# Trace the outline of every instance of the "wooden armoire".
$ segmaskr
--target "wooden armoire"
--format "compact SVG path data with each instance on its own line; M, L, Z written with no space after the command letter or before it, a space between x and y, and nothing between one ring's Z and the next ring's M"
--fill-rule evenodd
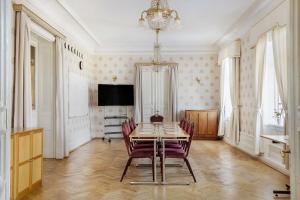
M185 113L185 117L188 121L193 122L195 126L194 139L210 139L214 140L218 139L218 116L219 112L216 108L211 110L186 110Z

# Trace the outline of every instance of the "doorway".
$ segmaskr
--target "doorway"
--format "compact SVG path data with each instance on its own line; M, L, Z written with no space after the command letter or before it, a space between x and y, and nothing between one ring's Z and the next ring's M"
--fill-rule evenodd
M44 158L55 158L54 127L54 116L55 106L54 102L55 92L55 78L54 55L54 41L44 38L32 32L31 37L31 49L30 53L31 61L31 74L32 96L33 123L35 127L40 127L44 128L44 139L43 143L44 151Z

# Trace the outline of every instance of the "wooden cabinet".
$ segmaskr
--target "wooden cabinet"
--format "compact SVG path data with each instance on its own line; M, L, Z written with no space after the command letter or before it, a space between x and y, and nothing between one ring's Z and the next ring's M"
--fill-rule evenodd
M218 110L186 110L185 113L185 117L188 121L193 122L195 126L194 139L216 139L219 137L217 136L218 130Z
M42 176L43 154L43 129L24 129L20 130L14 130L12 134L11 141L12 141L11 152L11 199L19 199L29 192L33 187L37 185L41 185L42 181Z

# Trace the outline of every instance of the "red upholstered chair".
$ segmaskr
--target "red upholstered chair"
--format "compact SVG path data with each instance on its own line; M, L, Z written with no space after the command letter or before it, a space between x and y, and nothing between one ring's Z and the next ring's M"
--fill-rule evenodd
M135 144L131 142L129 136L131 132L130 129L130 125L126 120L122 125L122 131L127 151L129 157L120 181L121 182L126 174L127 170L131 163L133 158L148 158L152 160L152 167L153 181L154 179L154 159L156 156L153 151L154 151L153 146L143 146L137 147L138 144Z
M133 118L132 118L130 119L129 120L129 124L132 132L136 127L136 124Z
M193 123L189 126L188 131L188 132L190 135L189 141L187 142L182 143L182 148L178 149L179 148L165 148L165 158L172 158L179 159L183 159L187 165L190 172L194 180L195 183L196 181L196 179L193 172L190 164L188 160L188 158L190 147L192 142L192 138L194 133L194 125ZM162 164L163 154L163 150L161 147L159 150L159 154L161 162ZM163 167L161 163L161 171L163 175Z
M164 119L164 117L160 115L157 114L150 117L150 122L153 123L157 123L161 122L162 123Z

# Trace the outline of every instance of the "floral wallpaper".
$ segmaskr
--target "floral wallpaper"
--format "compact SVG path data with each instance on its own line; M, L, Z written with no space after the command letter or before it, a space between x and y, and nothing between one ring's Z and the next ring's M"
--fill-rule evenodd
M205 109L218 108L219 104L219 75L220 71L217 65L217 54L199 54L197 55L169 55L162 57L167 61L179 63L179 108L181 117L184 117L184 110L189 109ZM127 113L129 117L133 115L133 107L123 108L125 107L97 107L97 84L134 84L135 78L135 63L140 62L151 62L152 58L152 55L96 55L93 59L94 61L93 66L89 68L89 75L91 82L91 93L90 97L91 109L90 115L91 121L91 131L93 136L102 137L104 130L104 112L112 113L116 114L121 113ZM113 76L117 76L117 80L113 82Z
M240 81L240 93L241 115L241 129L242 133L254 136L255 124L255 114L256 110L255 101L255 84L254 86L255 80L254 81L255 73L254 63L255 59L255 50L251 49L250 43L250 39L249 35L242 38L241 49L241 58Z

